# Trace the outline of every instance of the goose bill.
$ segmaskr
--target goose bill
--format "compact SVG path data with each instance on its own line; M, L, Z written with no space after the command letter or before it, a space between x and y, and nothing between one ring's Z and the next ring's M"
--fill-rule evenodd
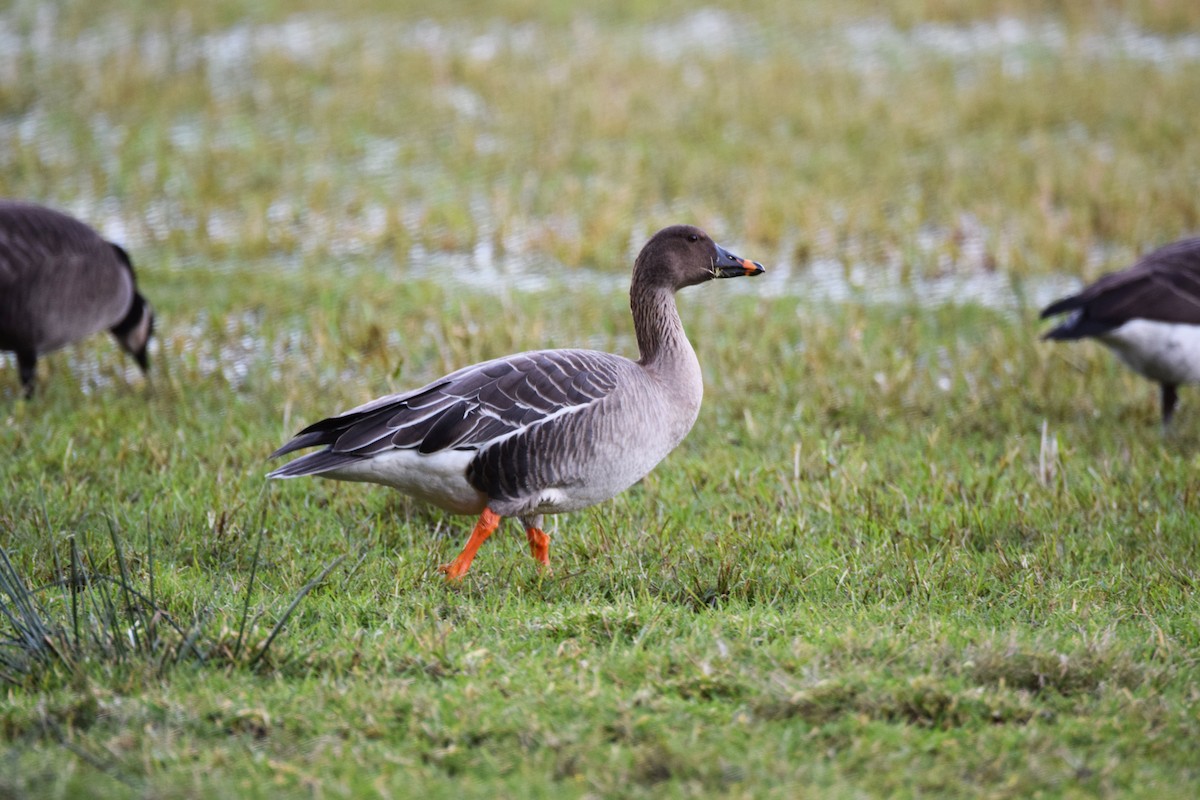
M713 274L716 279L758 275L764 272L764 268L760 263L741 258L718 246L718 257L713 266Z

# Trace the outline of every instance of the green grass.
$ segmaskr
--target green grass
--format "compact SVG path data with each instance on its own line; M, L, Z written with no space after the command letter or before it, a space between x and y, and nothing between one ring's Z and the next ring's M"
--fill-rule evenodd
M1200 391L1186 388L1171 435L1159 433L1156 390L1096 346L1037 342L1036 299L942 305L919 302L924 280L1007 274L1017 288L1069 274L1085 280L1198 227L1192 100L1200 89L1197 63L1089 56L1087 41L1131 27L1168 45L1200 24L1195 4L899 3L884 17L874 4L756 3L714 17L730 28L690 61L668 58L648 32L693 21L687 4L624 3L587 15L557 2L394 6L365 0L330 9L317 4L65 4L50 17L31 3L0 12L0 25L28 46L0 59L0 192L70 208L128 244L160 323L149 385L103 336L43 360L37 401L21 402L14 368L0 369L0 547L11 560L4 608L26 597L51 643L0 648L0 794L43 797L396 797L1195 796L1200 785L1193 744L1200 732L1200 539L1196 539ZM722 282L684 291L680 307L706 375L705 405L690 438L642 483L607 504L552 521L552 575L539 575L516 526L505 523L459 586L445 586L435 569L459 550L471 525L379 488L312 480L267 484L265 456L306 422L482 359L532 347L582 345L634 354L626 297L591 278L628 273L634 248L661 223L695 221L736 252L791 274L795 291L772 297ZM909 46L923 34L1009 21L1064 32L1062 48L1027 43L962 59ZM493 297L440 279L450 256L485 248L557 283L553 292L510 287ZM810 263L865 264L864 288L843 304L805 297ZM332 37L305 57L264 44L264 28L317 19ZM238 25L254 26L261 48L241 62L189 47L232 37ZM884 266L910 282L912 301L872 302ZM885 31L871 61L840 49L848 30ZM47 25L61 48L33 47ZM19 627L0 616L0 640Z

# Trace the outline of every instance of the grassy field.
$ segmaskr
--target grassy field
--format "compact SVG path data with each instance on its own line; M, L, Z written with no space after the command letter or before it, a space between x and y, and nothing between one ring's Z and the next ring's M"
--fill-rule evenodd
M589 12L556 2L174 4L108 0L43 4L21 0L0 10L0 195L40 200L75 213L130 249L160 320L150 382L102 336L42 361L37 400L23 403L12 359L0 362L0 797L1193 797L1200 793L1199 389L1184 389L1173 431L1159 431L1156 390L1095 345L1038 342L1040 303L1199 227L1200 5L1189 2L906 2L663 4L629 0ZM692 221L769 274L685 290L679 305L707 378L704 407L690 438L644 481L611 502L551 522L553 574L540 576L517 527L506 522L460 585L446 586L435 569L459 550L471 525L376 487L307 480L268 485L266 455L307 422L477 360L528 348L579 345L635 354L624 286L636 250L659 225Z

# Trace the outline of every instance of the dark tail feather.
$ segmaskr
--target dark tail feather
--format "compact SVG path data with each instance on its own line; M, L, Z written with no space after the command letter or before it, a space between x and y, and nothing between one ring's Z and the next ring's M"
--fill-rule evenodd
M1082 302L1077 294L1069 297L1063 298L1052 303L1041 311L1040 318L1044 319L1051 316L1074 310L1082 306Z
M339 437L371 412L357 412L326 418L312 424L299 431L293 438L271 454L268 458L274 458L302 448L321 445L330 445L336 442Z
M1041 311L1040 318L1045 318L1068 312L1075 312L1061 324L1044 334L1042 340L1069 340L1099 336L1112 330L1121 324L1092 319L1088 317L1086 301L1079 295L1073 295L1054 302Z
M332 444L338 438L339 432L335 431L310 431L306 429L271 454L269 458L275 458L297 450L312 446Z
M327 418L312 424L302 430L270 455L272 459L304 448L316 446L332 446L363 414L359 413ZM363 453L336 453L327 449L302 456L268 473L268 478L288 478L322 473L362 459Z
M1041 340L1068 340L1082 337L1075 335L1071 332L1072 322L1069 322L1054 328L1042 335Z
M1076 314L1062 324L1050 330L1041 337L1045 340L1072 340L1102 335L1120 326L1116 324L1089 319L1080 314Z
M327 450L323 450L302 456L268 473L267 478L288 478L319 474L335 469L341 466L361 460L358 456L335 453Z

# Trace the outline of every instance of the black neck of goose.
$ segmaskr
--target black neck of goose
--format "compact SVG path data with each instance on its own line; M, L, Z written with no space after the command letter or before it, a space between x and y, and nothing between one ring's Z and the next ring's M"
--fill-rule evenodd
M143 297L135 291L129 308L122 320L112 327L110 331L114 336L121 337L133 330L140 323L145 312L145 301Z
M675 302L675 294L672 288L635 281L630 292L631 308L640 355L640 363L646 367L676 353L684 352L690 348Z

